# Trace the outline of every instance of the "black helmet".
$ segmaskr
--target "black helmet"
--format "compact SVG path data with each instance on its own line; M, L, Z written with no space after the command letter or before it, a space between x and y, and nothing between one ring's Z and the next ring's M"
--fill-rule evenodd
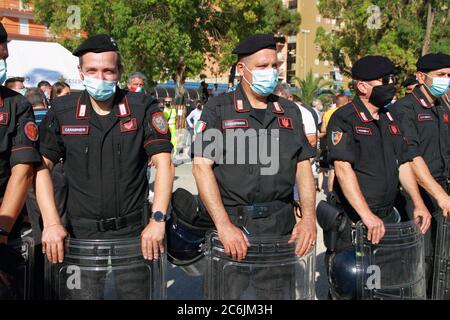
M172 210L169 219L166 224L167 244L167 248L168 260L172 263L179 266L186 266L194 263L204 257L202 247L205 242L205 236L206 232L213 229L214 225L206 210L200 200L198 196L194 196L187 190L180 188L172 194Z
M332 255L330 258L330 270L329 274L330 290L331 297L335 300L353 300L357 299L357 280L358 272L356 264L356 254L354 248L350 247Z

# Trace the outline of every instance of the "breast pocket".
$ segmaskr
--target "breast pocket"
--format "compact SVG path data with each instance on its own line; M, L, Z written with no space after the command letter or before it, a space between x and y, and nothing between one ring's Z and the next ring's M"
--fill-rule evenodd
M91 142L88 135L68 135L64 136L63 140L66 147L66 153L65 166L66 170L72 173L74 178L82 184L86 184L91 178L93 171L92 167L93 162L92 158L94 151L94 147L95 143Z

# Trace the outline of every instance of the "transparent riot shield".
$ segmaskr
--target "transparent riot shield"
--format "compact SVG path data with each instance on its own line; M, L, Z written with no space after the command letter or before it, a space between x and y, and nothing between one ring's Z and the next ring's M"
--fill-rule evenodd
M258 300L311 300L315 298L315 248L306 256L298 258L295 254L295 243L288 244L289 236L285 236L277 238L249 238L250 244L246 258L242 261L236 261L225 254L223 246L219 240L216 232L208 233L205 249L206 260L205 285L205 290L204 294L206 299L223 300L228 300L232 299L245 300L253 299Z
M10 298L17 300L31 300L33 292L33 280L34 258L34 240L30 237L23 237L23 238L14 240L8 243L8 246L13 250L17 252L17 254L21 256L21 260L19 265L15 271L11 278L11 284L13 287L10 291L12 295Z
M424 240L419 228L413 221L399 223L385 223L385 235L378 245L373 245L367 238L367 230L363 223L359 222L356 229L356 269L361 271L357 273L357 298L363 300L397 300L426 299L426 288L424 254Z
M445 218L440 213L439 217L435 251L434 269L433 278L433 290L432 297L436 300L450 300L450 220Z
M165 281L166 263L166 257L165 253L159 259L150 261L142 257L140 237L130 239L94 240L66 239L64 262L59 264L53 264L46 260L45 274L46 294L47 299L66 300L158 300L166 298L166 285Z

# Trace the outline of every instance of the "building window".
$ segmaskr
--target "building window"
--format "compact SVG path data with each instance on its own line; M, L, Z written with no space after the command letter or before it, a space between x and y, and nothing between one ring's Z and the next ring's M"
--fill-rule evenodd
M316 51L320 51L320 44L316 44L318 43L314 44L314 47Z
M19 0L19 10L23 11L24 10L30 10L30 4L28 3L24 3L24 1L23 0Z
M297 0L289 0L287 6L288 4L288 9L297 9Z
M325 80L329 80L330 79L330 75L327 73L323 74L324 81Z
M336 25L336 19L332 19L331 22L331 23L333 26Z
M324 20L325 24L330 24L331 22L332 21L328 18L325 18Z
M319 23L321 22L321 15L316 15L316 22Z
M327 60L324 61L324 66L329 66L329 61Z
M320 60L319 59L315 59L314 62L315 65L318 66L320 62Z
M23 35L29 35L29 19L19 18L19 33Z
M314 80L315 79L319 78L319 74L318 73L314 73L313 78L314 76Z

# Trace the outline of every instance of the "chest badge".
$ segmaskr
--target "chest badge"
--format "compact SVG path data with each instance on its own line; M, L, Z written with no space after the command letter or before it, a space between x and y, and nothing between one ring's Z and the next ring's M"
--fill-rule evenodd
M279 116L278 121L280 128L289 129L293 129L292 119L290 118L284 117L280 117Z
M0 125L8 125L9 121L9 114L6 112L0 112Z
M120 128L121 132L126 132L137 131L138 128L136 118L132 118L132 119L124 123L120 122Z
M417 118L419 122L426 121L433 121L433 118L431 114L418 114Z
M373 135L371 128L359 126L356 126L355 128L355 132L360 135L365 135L369 136Z
M229 119L231 120L226 120L222 121L222 127L225 131L225 129L244 128L248 128L249 127L247 119Z
M443 117L444 122L448 124L449 122L449 115L448 114L444 114Z
M389 127L390 133L394 135L399 135L400 133L400 131L397 125L395 124L390 124Z
M61 126L61 131L62 135L85 135L89 134L89 126L85 125L68 125L64 126Z

